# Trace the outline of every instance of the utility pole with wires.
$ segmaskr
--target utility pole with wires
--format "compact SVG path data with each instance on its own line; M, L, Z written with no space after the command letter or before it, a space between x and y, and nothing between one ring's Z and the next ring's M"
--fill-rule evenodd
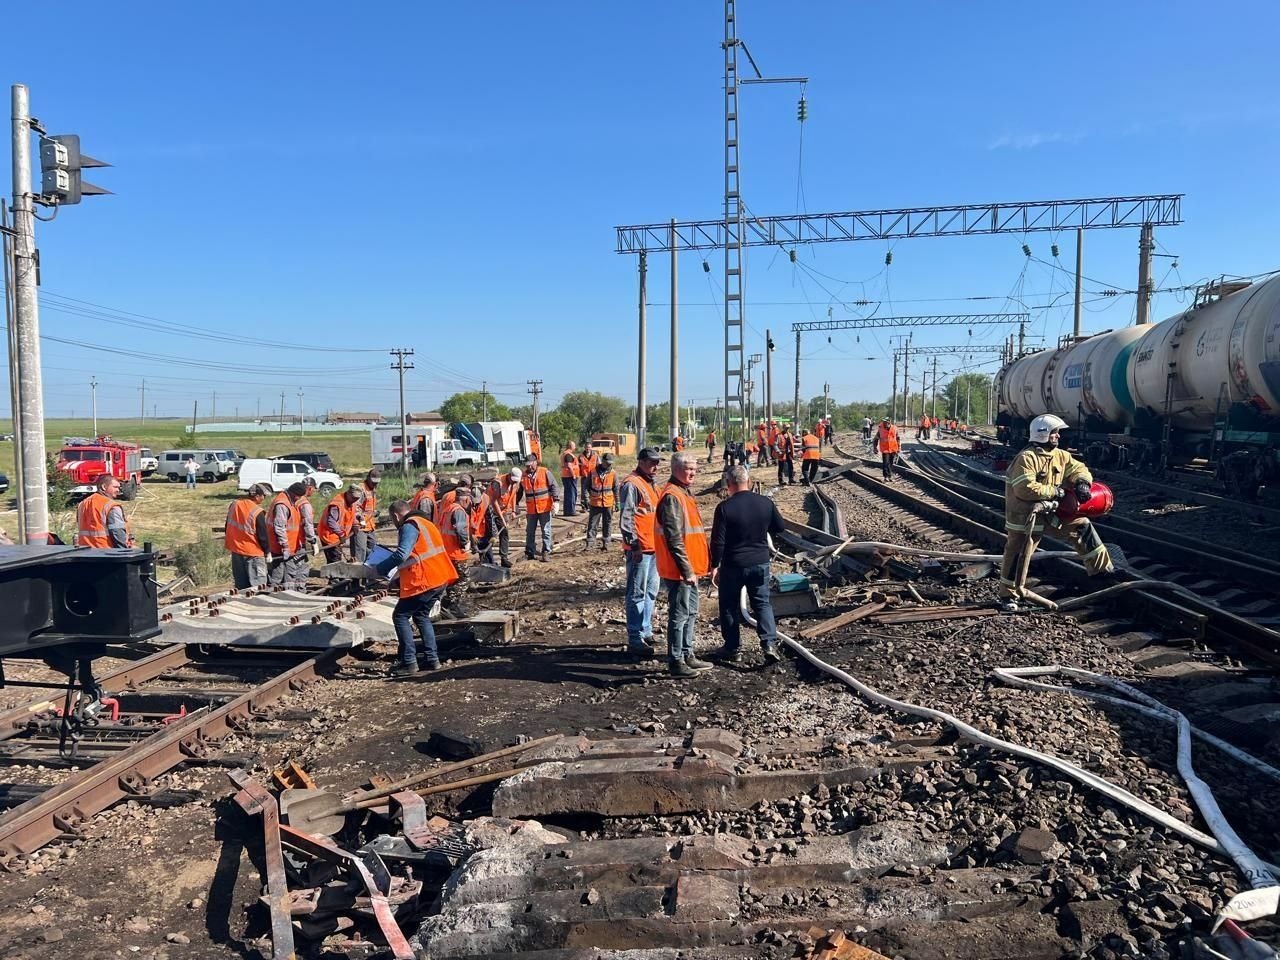
M678 313L678 266L675 239L675 218L671 222L670 235L671 245L670 306L670 369L669 404L671 412L672 430L670 439L674 441L675 437L680 434L678 387L679 358L678 349L679 334Z
M487 381L482 381L482 421L487 421Z
M99 436L96 400L96 390L98 383L95 377L91 377L90 381L91 393L91 405L93 428L93 435L95 438Z
M637 377L637 415L636 419L637 449L642 449L646 446L647 430L647 253L641 252L638 259L639 281ZM534 406L536 423L537 398L535 393L535 402Z
M799 429L800 419L800 375L801 353L801 335L798 330L796 334L795 357L795 371L793 408L793 429Z
M278 432L282 433L285 420L285 391L280 394L281 405L280 403L280 412L278 428Z
M539 396L543 392L542 387L543 381L540 379L526 381L529 386L528 392L532 395L532 414L533 420L532 428L536 435L537 433L540 441L539 420ZM643 434L641 434L641 441L643 441Z
M216 420L216 389L212 391L211 411L210 418Z
M773 425L772 365L772 356L775 346L770 330L766 329L765 374L765 400L766 420L769 427Z
M301 436L305 437L305 424L304 401L304 390L300 387L297 395L299 400L299 411L300 433Z
M932 378L931 417L936 417L937 385L937 358L936 355L933 359L932 368L933 372Z
M400 411L399 416L401 455L401 470L407 477L409 470L409 451L408 447L405 400L404 375L405 370L414 368L413 363L406 363L406 358L414 355L414 350L406 348L396 348L389 352L395 359L390 368L397 370L399 375L399 395Z
M140 417L143 424L145 424L145 393L146 385L145 378L142 377L140 389Z

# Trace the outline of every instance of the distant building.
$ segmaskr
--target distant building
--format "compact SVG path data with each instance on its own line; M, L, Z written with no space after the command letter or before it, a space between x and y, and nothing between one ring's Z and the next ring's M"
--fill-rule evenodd
M387 422L381 413L355 412L330 412L324 422L332 424L358 425L381 424Z
M431 411L423 413L416 413L410 412L406 414L407 423L413 425L440 426L446 425L446 422L438 411Z

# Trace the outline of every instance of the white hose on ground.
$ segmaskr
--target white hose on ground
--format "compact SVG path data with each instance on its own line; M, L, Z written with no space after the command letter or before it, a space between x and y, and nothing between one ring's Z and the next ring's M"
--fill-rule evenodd
M839 544L822 548L809 556L814 559L849 550L879 550L911 556L922 556L958 562L976 562L980 561L999 562L1004 558L1002 554L967 553L933 549L912 547L877 541L858 541L852 537ZM1048 557L1075 557L1074 551L1040 551L1035 554L1033 559Z
M992 736L941 710L901 701L883 694L858 680L843 670L822 660L793 638L779 631L779 639L808 663L840 681L868 699L887 708L950 726L966 739L1049 767L1148 818L1160 826L1217 854L1226 855L1226 851L1216 838L1183 822L1128 791L1089 771L1054 756ZM754 627L756 623L751 614L744 589L741 604L743 620ZM1267 863L1268 870L1276 871L1280 869Z
M1174 724L1178 729L1177 767L1205 821L1223 849L1232 859L1253 889L1276 887L1279 882L1272 871L1238 836L1227 821L1210 788L1195 772L1191 758L1191 737L1193 733L1256 770L1276 779L1280 779L1280 771L1216 738L1194 729L1184 715L1122 681L1077 668L1052 665L1039 667L995 668L993 675L1005 683L1021 688L1071 694L1121 706ZM1134 699L1129 700L1056 684L1043 683L1026 678L1059 674L1107 686ZM1275 912L1273 908L1260 916Z

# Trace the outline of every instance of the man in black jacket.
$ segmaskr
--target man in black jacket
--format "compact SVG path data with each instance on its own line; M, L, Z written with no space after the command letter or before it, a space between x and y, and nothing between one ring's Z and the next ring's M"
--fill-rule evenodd
M770 597L770 549L768 534L779 535L784 531L783 521L773 500L750 491L750 479L747 467L739 465L727 470L724 476L730 496L716 507L713 521L710 554L712 583L718 587L720 624L724 644L718 654L727 663L741 662L740 627L744 619L741 610L741 592L745 586L766 662L773 663L779 660L777 630Z

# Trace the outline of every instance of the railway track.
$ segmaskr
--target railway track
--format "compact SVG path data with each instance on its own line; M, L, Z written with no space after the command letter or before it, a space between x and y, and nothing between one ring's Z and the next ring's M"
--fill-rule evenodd
M218 742L233 732L249 732L254 721L273 716L272 703L312 681L339 671L345 651L330 651L322 654L220 649L207 653L190 646L174 644L100 678L104 693L103 709L96 722L83 727L67 742L59 734L63 696L42 697L0 712L0 767L8 768L0 792L0 860L34 851L53 840L75 838L82 823L123 799L163 804L173 799L152 789L156 777L182 764L235 762L219 754ZM67 771L54 783L48 783L49 771Z

